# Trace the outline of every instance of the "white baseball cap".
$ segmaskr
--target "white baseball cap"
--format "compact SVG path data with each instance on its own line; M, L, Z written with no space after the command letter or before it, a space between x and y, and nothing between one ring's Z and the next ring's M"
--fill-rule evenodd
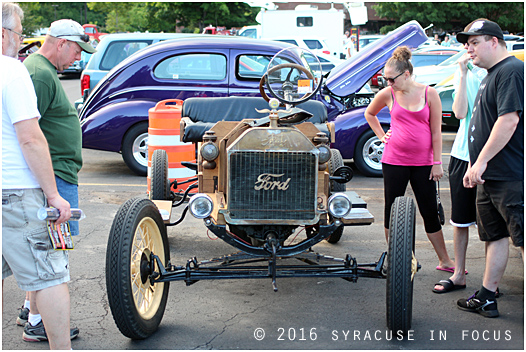
M79 23L70 19L62 19L53 22L49 28L48 35L55 37L64 39L76 42L85 52L90 53L95 53L96 51L93 47L89 42L89 36L85 34L84 29Z

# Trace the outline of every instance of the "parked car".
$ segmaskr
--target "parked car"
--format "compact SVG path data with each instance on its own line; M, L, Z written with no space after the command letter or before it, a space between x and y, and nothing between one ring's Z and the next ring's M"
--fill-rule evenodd
M508 41L506 41L506 46L508 51L520 50L524 49L524 38L519 38L514 40Z
M458 127L459 121L453 112L452 107L453 102L454 82L454 73L442 81L438 83L435 87L440 97L442 105L442 118L443 124L449 126ZM514 56L523 61L524 61L524 49L521 50L511 51L509 53Z
M129 56L142 49L154 43L183 36L190 36L193 34L169 33L123 33L119 34L111 34L104 36L97 46L97 52L93 54L81 75L81 94L84 95L84 90L88 88L88 95L92 91L99 81L115 66Z
M463 49L457 53L441 63L437 65L433 65L417 67L413 70L413 73L417 82L431 86L434 86L441 81L449 76L454 73L457 67L457 63L460 58L467 50Z
M98 26L94 24L85 24L81 27L83 27L86 34L88 34L91 40L97 40L99 43L103 36L107 35L108 33L101 33Z
M39 49L40 43L38 42L33 42L31 43L26 45L22 45L18 52L18 59L22 62L31 54L35 52Z
M45 35L41 36L40 36L25 38L23 41L22 47L23 46L36 42L39 48L42 44L45 40Z
M84 148L121 152L125 163L137 174L146 175L147 167L148 110L161 100L176 98L182 100L193 97L260 96L259 84L271 58L278 52L292 45L285 43L236 37L212 36L214 37L183 38L153 45L126 59L116 66L100 82L81 107L80 114ZM425 40L421 26L413 20L330 71L317 98L326 106L329 120L335 123L335 140L332 147L340 150L343 159L352 159L361 172L369 176L381 176L381 157L383 146L370 128L364 117L365 109L374 96L372 92L359 93L370 78L381 69L396 47L392 43L415 47ZM387 129L390 123L390 116L387 109L383 109L378 116L381 123Z
M433 65L437 65L441 63L452 56L456 54L462 50L462 48L454 47L444 47L438 46L436 47L428 47L420 49L415 50L412 54L411 61L413 67L417 67Z
M249 37L249 38L260 39L261 37L261 25L254 25L250 26L245 26L240 29L237 33L238 36Z
M360 35L358 40L359 46L359 50L361 50L370 44L377 40L381 39L386 36L384 35Z
M339 59L334 56L325 54L321 54L319 52L316 56L321 65L322 73L325 74L329 72L335 67L343 62L344 60ZM310 63L309 59L312 58L309 56L306 60Z
M412 53L411 61L413 65L415 76L418 82L422 74L435 72L436 69L432 67L439 65L464 49L453 47L429 46L427 47L421 47ZM383 77L379 76L378 79L378 86L381 88L388 86ZM420 69L420 67L426 67L426 69ZM435 85L437 82L430 85ZM443 79L439 77L438 80Z
M308 37L310 38L290 37L282 37L278 38L263 38L265 39L274 40L291 44L299 47L308 49L315 54L319 54L334 55L339 58L339 53L331 53L331 50L322 38Z

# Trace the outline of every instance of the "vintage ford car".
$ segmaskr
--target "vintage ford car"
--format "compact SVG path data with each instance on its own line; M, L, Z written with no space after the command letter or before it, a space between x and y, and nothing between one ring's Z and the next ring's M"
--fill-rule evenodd
M279 51L292 45L284 43L236 37L215 36L211 38L183 38L152 45L117 65L100 82L81 106L80 114L84 148L120 152L127 165L139 175L146 175L147 165L148 112L157 102L167 99L185 99L194 97L260 96L258 86L271 58ZM418 46L422 39L417 32L395 31L366 47L357 55L334 68L329 74L315 99L321 101L327 108L329 121L335 124L336 142L331 146L340 151L344 159L354 159L355 164L362 173L369 176L381 176L381 158L383 146L369 127L364 117L365 109L373 97L372 91L361 95L361 90L373 75L381 69L396 47L406 45L413 48ZM378 116L381 123L387 131L390 123L389 110L383 109Z
M367 205L354 191L346 191L345 184L352 179L352 169L344 165L339 151L330 148L330 142L336 142L333 122L328 122L326 105L314 99L322 84L321 72L300 48L292 47L277 53L270 61L259 84L262 97L245 97L189 98L185 100L167 100L159 102L154 110L169 103L176 103L166 115L153 114L150 118L152 145L157 133L176 143L180 139L194 141L198 161L191 163L179 158L178 149L186 147L161 145L152 152L149 199L138 197L127 200L116 213L109 235L106 258L106 285L109 305L115 322L122 334L133 339L145 339L153 334L161 322L167 304L169 287L172 281L184 282L188 287L202 280L271 279L273 291L278 291L278 279L315 277L342 278L355 283L360 277L386 279L385 307L387 328L397 335L408 334L412 324L413 280L419 268L415 255L415 205L411 198L398 197L392 208L388 252L379 253L377 262L360 261L349 254L339 258L315 252L314 246L325 239L330 243L339 242L344 226L370 225L374 219L367 209ZM187 212L202 221L202 230L213 234L236 249L234 253L200 261L195 256L188 260L170 250L167 228L184 222ZM171 179L169 170L179 164L195 171L189 178ZM351 292L341 292L324 298L329 304L340 304ZM402 28L403 34L424 33L419 25L409 24ZM174 135L174 122L170 123L172 116L177 116L181 132ZM172 222L172 208L179 219ZM185 203L192 190L197 192ZM196 288L195 295L205 294ZM178 312L183 324L185 316ZM168 65L161 70L172 70ZM193 150L188 156L194 159Z

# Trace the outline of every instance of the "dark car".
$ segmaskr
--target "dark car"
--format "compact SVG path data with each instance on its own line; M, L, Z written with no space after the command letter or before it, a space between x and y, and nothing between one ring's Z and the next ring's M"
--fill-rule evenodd
M81 106L80 115L84 148L121 152L127 165L139 175L147 175L148 110L158 102L167 99L185 99L195 97L258 96L260 79L266 71L269 62L276 53L291 46L290 44L246 38L217 36L209 38L181 38L153 45L126 59L109 72ZM403 26L365 48L355 56L336 67L329 73L317 98L327 107L329 121L334 122L336 139L332 147L340 150L343 159L353 159L359 170L367 176L381 176L381 158L383 146L369 127L364 117L365 109L374 96L371 92L361 93L360 91L374 74L380 70L398 44L416 47L426 39L420 25L413 21ZM383 109L378 116L381 123L387 130L390 123L389 110ZM290 62L300 62L301 58L291 57Z

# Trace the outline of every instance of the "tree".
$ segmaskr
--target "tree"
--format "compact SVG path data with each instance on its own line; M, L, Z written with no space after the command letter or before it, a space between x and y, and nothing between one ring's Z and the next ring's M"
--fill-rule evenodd
M411 20L417 20L424 28L433 22L434 28L439 28L446 31L458 31L463 29L465 25L478 18L487 18L498 23L503 30L507 30L511 32L523 32L524 28L524 2L479 2L465 3L467 2L454 3L408 2L385 2L372 6L380 18L392 19L395 23L391 26L382 27L381 32L385 33Z
M153 3L149 3L149 28L153 31L175 31L175 26L183 26L188 30L192 32L202 32L203 28L210 24L214 26L224 26L228 28L235 27L240 27L245 25L254 23L259 9L250 7L248 4L239 2L187 2L183 3L165 2L157 2Z
M19 4L24 11L24 20L22 24L24 28L24 34L30 35L40 28L44 28L49 27L52 22L59 19L73 19L81 24L90 23L101 25L104 24L105 18L105 14L92 11L88 11L87 3L83 2L58 2L54 3L46 2L20 2Z

